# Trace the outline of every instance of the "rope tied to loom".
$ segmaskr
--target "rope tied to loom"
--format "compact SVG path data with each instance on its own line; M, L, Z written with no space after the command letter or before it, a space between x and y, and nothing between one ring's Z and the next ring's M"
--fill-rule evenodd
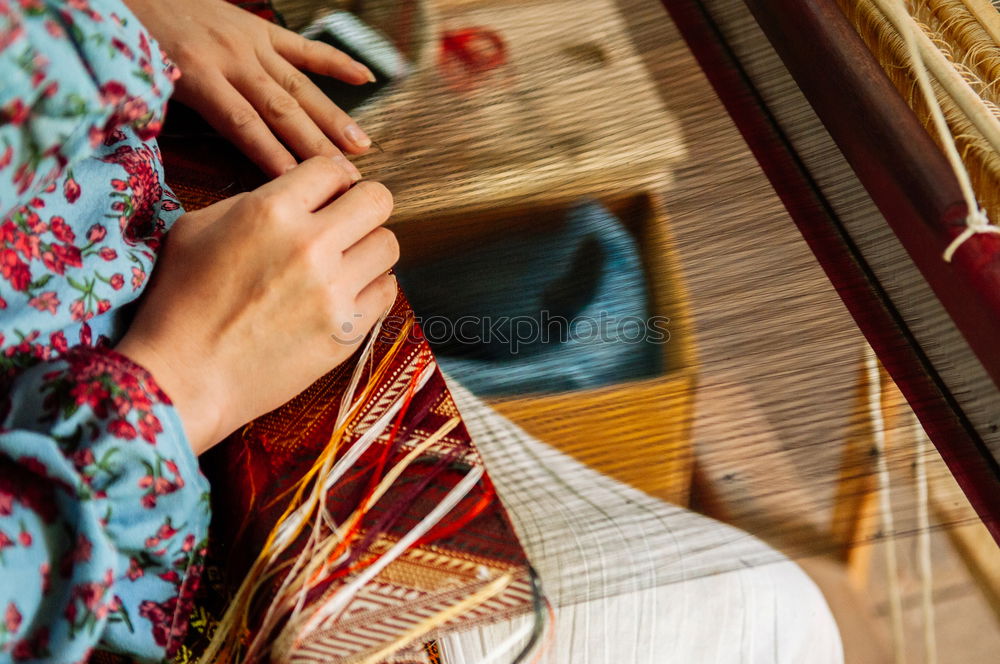
M1000 233L1000 227L991 224L985 212L978 203L968 171L965 166L932 85L928 65L925 60L922 48L927 48L928 39L908 9L906 0L874 0L875 4L890 23L894 26L906 45L918 85L926 101L934 125L949 163L958 181L963 197L970 212L966 219L966 228L948 245L943 254L944 261L950 262L959 248L973 236L983 233ZM936 77L947 79L938 68Z
M968 240L974 236L981 233L991 233L1000 234L1000 226L995 225L990 223L989 219L984 210L978 208L966 218L966 228L957 236L953 239L944 252L943 257L946 262L951 262L956 251Z

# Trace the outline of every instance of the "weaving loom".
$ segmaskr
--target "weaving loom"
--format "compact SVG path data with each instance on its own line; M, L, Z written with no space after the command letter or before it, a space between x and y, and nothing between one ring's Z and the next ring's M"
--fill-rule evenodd
M949 264L943 257L950 244L966 229L967 208L954 173L923 124L931 125L930 115L916 88L900 36L870 1L842 2L867 40L867 46L835 1L667 2L667 7L830 278L994 537L1000 540L1000 426L1000 358L996 342L1000 323L1000 243L994 233L977 234L962 244ZM939 86L980 200L991 220L997 220L996 150ZM997 77L981 68L996 56L997 42L992 41L962 73L974 81L990 126L997 124L993 96ZM942 12L963 10L976 21L962 3L914 2L933 28L946 33ZM979 42L993 38L978 24L966 30ZM966 5L997 14L989 3L970 0ZM959 44L955 39L932 33L936 43ZM967 63L965 54L955 53L950 58Z
M832 1L802 2L711 0L698 2L664 0L667 7L851 311L994 536L1000 527L1000 476L998 472L1000 399L996 386L1000 357L995 346L997 319L997 293L988 261L1000 243L995 235L975 235L958 248L951 267L941 258L951 241L965 229L966 208L953 173L928 134ZM469 149L467 163L432 162L437 172L411 168L411 164L437 147L429 142L412 151L393 123L427 129L417 121L427 109L414 102L427 92L419 70L415 82L394 96L390 109L363 119L385 143L386 152L365 157L364 170L399 186L400 236L428 234L423 243L433 243L435 223L451 232L456 212L415 228L413 221L439 213L441 200L451 195L465 201L479 197L486 181L503 187L502 204L571 200L578 192L553 191L552 182L517 176L495 165L497 151ZM711 555L715 542L677 568L655 562L652 552L669 549L679 531L697 541L696 522L689 532L650 528L621 536L622 558L596 588L569 574L550 576L544 589L555 606L569 605L600 596L618 596L644 588L677 584L691 576L709 577L742 566L769 566L775 557L749 546L744 555ZM640 181L664 183L653 171L682 164L685 150L670 124L660 137L656 126L615 128L609 122L591 142L564 133L565 149L543 154L547 174L578 167L577 186L629 210L619 199L623 183L592 163L590 149L625 139ZM190 208L255 184L253 171L208 173L200 166L238 159L212 150L179 156L168 148L165 155L179 193ZM494 602L484 621L540 612L540 596L519 547L487 552L497 571L511 574L508 602ZM568 548L571 541L587 553L599 551L629 512L604 513L588 504L578 518L592 529L576 543L568 529L544 534L542 548ZM470 105L484 124L525 100L537 124L565 129L539 110L538 90L518 86L515 101L493 98L483 107ZM981 202L993 219L1000 217L988 159L972 149L976 163L969 164ZM784 55L794 75L809 62L848 61L852 66L818 68L828 82L809 84L810 72L793 82L777 53ZM548 410L547 431L573 429L562 408L586 400L570 392ZM608 462L610 476L631 464L625 480L638 486L647 472L640 460L625 457ZM225 484L227 473L221 471L216 484L238 498L226 513L249 513L242 486ZM683 349L682 381L671 388L690 397L694 387L691 350ZM526 131L504 147L517 156L539 156ZM686 430L691 407L686 401L663 426ZM192 644L195 652L205 647L213 622L203 616ZM264 545L268 528L255 530L245 551L252 559ZM654 429L638 427L617 434L622 441L647 441ZM639 410L655 410L672 393L651 390ZM445 117L466 111L432 99L429 107ZM680 305L668 300L678 331L687 332ZM484 178L456 177L446 169L479 168ZM330 418L330 400L342 393L329 385L320 389ZM777 43L791 43L772 51L750 9ZM615 42L610 54L630 59L632 46ZM502 509L494 503L495 516L501 532L511 533ZM856 103L843 108L843 85L858 92ZM589 428L609 422L596 405ZM275 433L263 422L243 435ZM626 499L655 513L638 492ZM636 101L636 117L659 104ZM433 393L451 399L435 375ZM236 590L216 585L217 601ZM402 656L417 657L419 638ZM267 434L253 443L266 447L274 442ZM460 134L447 149L458 151L464 140ZM821 111L812 113L799 87ZM690 472L690 452L682 451L685 471ZM466 589L489 585L469 578ZM686 499L686 491L670 494L678 503ZM536 31L550 16L540 11ZM523 10L517 6L509 12L511 22ZM452 409L430 407L437 417ZM236 568L247 569L254 560L243 560ZM443 179L452 184L446 192L438 186ZM522 208L507 216L530 216ZM213 605L218 619L226 607ZM810 553L827 546L811 543ZM460 537L449 544L465 546Z

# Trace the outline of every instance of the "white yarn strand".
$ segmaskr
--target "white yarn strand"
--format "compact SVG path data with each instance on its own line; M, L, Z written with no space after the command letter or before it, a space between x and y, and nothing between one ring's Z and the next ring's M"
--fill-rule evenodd
M520 628L516 630L493 649L484 659L480 660L478 664L493 664L499 661L505 661L509 654L514 651L515 647L522 647L528 640L530 635L536 626L532 620L526 620Z
M919 422L915 422L915 474L917 497L917 515L918 525L917 546L919 573L921 584L921 600L924 633L925 659L926 664L937 664L937 656L934 607L933 598L933 578L932 571L928 482L925 458L930 449L928 438Z
M885 423L882 408L881 371L875 354L871 347L866 345L865 357L868 387L868 406L873 442L876 453L876 467L880 513L884 538L884 547L889 600L890 620L895 664L905 664L903 616L901 590L899 585L898 566L895 544L894 523L890 487L890 476L886 453Z

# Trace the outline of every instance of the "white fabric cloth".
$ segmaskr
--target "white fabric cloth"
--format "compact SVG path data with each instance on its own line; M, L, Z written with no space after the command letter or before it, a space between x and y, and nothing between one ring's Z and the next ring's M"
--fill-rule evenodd
M839 632L821 592L796 564L746 533L650 496L590 469L531 436L453 382L449 382L455 399L555 611L555 636L541 660L545 664L838 664L844 661ZM530 616L453 633L440 639L444 664L510 663L525 642ZM520 631L522 638L511 645L512 635Z

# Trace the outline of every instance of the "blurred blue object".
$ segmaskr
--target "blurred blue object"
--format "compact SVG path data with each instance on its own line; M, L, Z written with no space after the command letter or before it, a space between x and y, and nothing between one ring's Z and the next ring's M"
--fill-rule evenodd
M650 330L647 291L639 251L635 240L618 219L599 203L585 202L569 210L564 223L528 232L519 232L484 246L401 270L399 279L444 370L476 394L492 396L579 390L652 376L662 372L662 357L654 330Z

